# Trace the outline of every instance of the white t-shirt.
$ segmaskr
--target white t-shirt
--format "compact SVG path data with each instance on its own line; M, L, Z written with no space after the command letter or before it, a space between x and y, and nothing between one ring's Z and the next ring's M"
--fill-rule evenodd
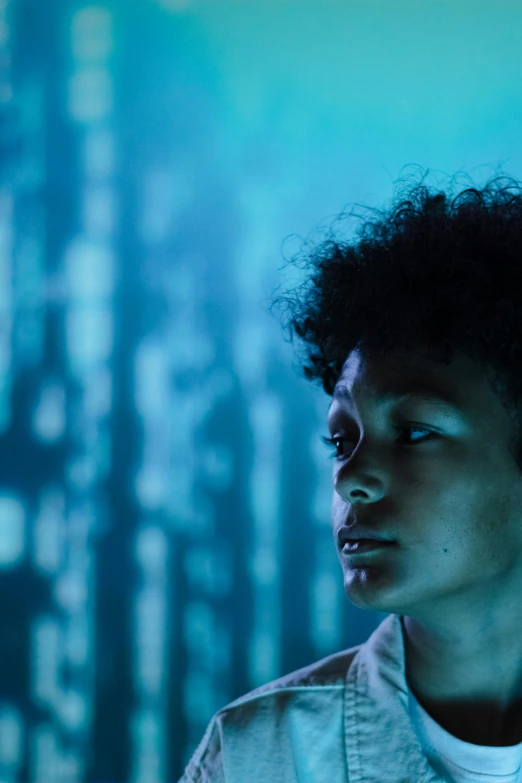
M522 783L522 742L516 745L503 747L482 746L466 742L452 735L442 727L428 714L409 689L409 709L412 721L428 761L441 777L453 783Z

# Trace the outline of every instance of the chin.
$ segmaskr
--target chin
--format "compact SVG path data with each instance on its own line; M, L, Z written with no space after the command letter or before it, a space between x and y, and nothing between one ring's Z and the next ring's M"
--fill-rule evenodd
M358 608L388 613L405 614L409 605L414 602L412 594L410 603L405 593L405 584L399 585L389 570L372 566L354 568L346 568L344 574L344 589L349 600ZM411 589L407 592L412 593Z

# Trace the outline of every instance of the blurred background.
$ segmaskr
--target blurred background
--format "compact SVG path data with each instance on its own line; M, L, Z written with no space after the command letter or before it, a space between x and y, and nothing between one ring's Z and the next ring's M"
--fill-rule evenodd
M396 179L421 167L448 174L463 170L479 185L499 169L522 176L522 5L515 0L402 1L180 0L0 0L0 780L46 783L169 783L178 779L216 709L262 683L367 639L385 615L361 610L348 603L330 530L331 465L323 443L329 397L300 377L294 347L286 340L276 311L267 312L276 286L290 283L283 265L304 239L355 201L377 207L390 199Z

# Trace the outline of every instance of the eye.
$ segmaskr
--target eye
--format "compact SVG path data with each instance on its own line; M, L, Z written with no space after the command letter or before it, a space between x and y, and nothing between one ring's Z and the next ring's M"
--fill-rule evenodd
M415 426L405 426L393 428L402 434L398 440L402 441L404 445L410 446L426 440L433 436L435 433L428 429ZM338 435L333 437L321 436L321 439L326 446L334 451L329 456L332 458L336 458L340 459L347 455L339 454L338 449L340 444L344 441L354 441L358 440L354 436ZM409 440L407 433L419 433L425 437ZM407 438L405 443L402 436Z
M429 437L435 434L432 431L425 428L418 427L414 426L408 426L404 427L397 427L396 430L402 433L410 432L422 433ZM406 444L407 445L413 445L421 440L423 441L427 439L427 437L420 439L418 438Z
M356 442L357 438L354 436L339 435L332 437L321 436L321 439L325 445L329 448L333 450L329 457L332 458L341 458L344 456L338 453L338 448L337 444L339 444L345 441L349 441Z

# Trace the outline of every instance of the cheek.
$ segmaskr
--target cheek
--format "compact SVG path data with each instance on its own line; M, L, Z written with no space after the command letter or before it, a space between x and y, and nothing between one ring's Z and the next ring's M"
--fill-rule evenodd
M334 490L332 494L331 509L331 519L339 521L342 520L344 521L350 506L349 502L345 502L341 496Z
M508 540L513 545L518 540L522 541L522 525L518 521L513 494L492 477L492 473L470 472L459 472L455 469L444 476L438 476L442 481L433 481L433 475L429 485L424 484L423 507L426 511L425 524L423 535L433 544L434 550L439 550L454 561L473 561L475 568L479 562L483 565L490 561L502 559ZM414 502L419 508L419 495Z
M398 502L398 522L404 511L404 521L408 520L414 529L416 536L423 540L436 541L438 545L445 546L451 541L460 546L484 526L496 502L496 493L484 492L484 479L470 471L464 471L461 466L435 459L431 464L418 465L398 484L402 497Z

